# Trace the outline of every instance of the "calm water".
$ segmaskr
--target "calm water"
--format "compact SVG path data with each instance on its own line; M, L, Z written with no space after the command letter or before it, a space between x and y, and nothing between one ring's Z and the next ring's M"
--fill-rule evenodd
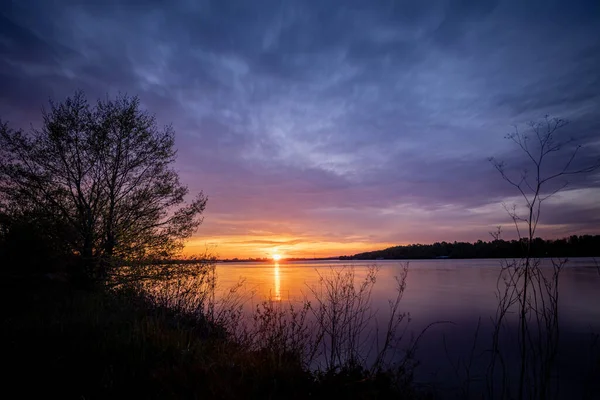
M455 367L469 353L478 322L481 317L478 345L478 355L489 347L492 325L489 318L495 314L497 303L495 294L501 260L416 260L410 261L406 288L400 309L410 313L412 319L409 330L417 334L428 324L438 321L451 321L452 323L436 325L427 331L420 343L418 357L422 364L417 371L417 379L422 382L434 382L443 392L450 393L449 388L461 379L461 372ZM243 279L244 283L243 289L249 295L249 307L268 298L285 302L299 302L306 296L310 298L310 288L318 284L319 274L327 274L330 268L353 267L358 279L365 276L368 266L375 264L380 267L372 296L373 306L379 310L379 319L384 321L389 299L395 298L395 279L402 267L401 261L325 261L262 263L218 263L217 271L220 289L227 289ZM591 338L593 333L600 333L600 276L591 259L572 259L562 272L560 283L560 301L561 349L559 355L562 387L571 392L565 398L575 395L589 376L591 357ZM543 265L550 266L550 260L545 260Z

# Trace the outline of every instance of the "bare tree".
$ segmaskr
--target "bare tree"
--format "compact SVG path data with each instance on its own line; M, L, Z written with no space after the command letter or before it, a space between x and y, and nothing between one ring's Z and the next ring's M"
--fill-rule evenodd
M44 111L42 128L29 133L11 130L5 123L0 125L0 196L12 209L27 212L35 210L64 222L74 234L62 238L81 259L86 275L104 278L110 267L120 260L172 257L183 245L183 240L190 236L202 221L201 216L207 201L201 192L190 203L184 204L189 189L180 183L178 175L172 166L175 160L174 133L170 126L159 128L154 117L141 109L138 98L121 95L114 100L99 100L95 106L90 106L82 92L78 92L61 103L50 102L50 110Z
M530 133L524 133L515 128L514 132L505 136L523 151L532 167L532 174L526 168L516 177L511 176L504 163L493 158L489 159L504 179L518 191L527 206L525 216L518 212L516 206L511 207L504 205L513 222L524 250L522 259L504 265L502 272L505 289L498 291L499 307L495 322L496 328L491 370L493 375L494 363L499 360L505 370L498 343L498 334L511 307L518 306L518 338L520 358L517 398L547 398L558 348L559 330L558 319L559 275L567 260L553 260L553 270L549 277L540 268L541 260L532 258L532 246L540 219L542 203L567 186L568 181L556 186L557 179L594 171L600 166L600 159L586 166L575 166L575 162L581 146L575 145L572 139L564 141L557 139L556 132L567 124L565 120L547 117L543 121L530 123ZM567 152L567 158L558 168L548 160L556 154Z

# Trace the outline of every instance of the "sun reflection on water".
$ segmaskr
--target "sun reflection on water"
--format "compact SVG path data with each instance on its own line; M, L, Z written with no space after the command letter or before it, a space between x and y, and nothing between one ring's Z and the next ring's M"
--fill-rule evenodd
M281 300L280 273L279 263L275 261L274 266L274 300L279 301Z

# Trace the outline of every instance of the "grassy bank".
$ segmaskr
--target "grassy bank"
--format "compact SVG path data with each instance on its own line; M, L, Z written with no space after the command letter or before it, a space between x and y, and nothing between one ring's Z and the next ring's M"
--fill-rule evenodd
M404 383L401 388L390 372L366 373L359 368L335 370L319 373L308 370L294 354L285 354L265 347L255 350L230 339L223 328L200 317L172 308L159 306L131 290L78 290L67 284L40 279L10 279L3 282L6 310L3 315L3 358L8 371L6 378L10 391L19 398L50 397L86 399L103 398L210 398L221 399L256 398L371 398L416 398L416 394Z

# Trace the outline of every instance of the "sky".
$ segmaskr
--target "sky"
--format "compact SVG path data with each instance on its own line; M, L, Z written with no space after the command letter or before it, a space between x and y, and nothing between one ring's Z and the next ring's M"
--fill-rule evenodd
M557 134L583 146L574 165L585 166L600 155L600 1L375 0L249 0L94 1L72 0L38 1L20 0L0 2L0 117L16 129L39 125L42 107L51 98L57 100L83 89L91 99L123 93L136 95L161 124L171 124L176 131L177 169L192 193L202 190L209 198L203 225L187 244L187 254L210 252L220 257L265 257L277 253L288 257L337 256L403 244L487 240L497 225L502 225L505 239L516 235L502 204L520 204L515 188L504 182L487 158L505 160L510 174L528 166L526 158L505 135L549 114L570 121ZM570 177L568 186L544 204L538 235L549 238L585 233L600 233L600 172ZM572 143L544 166L544 174L556 171L570 154Z

